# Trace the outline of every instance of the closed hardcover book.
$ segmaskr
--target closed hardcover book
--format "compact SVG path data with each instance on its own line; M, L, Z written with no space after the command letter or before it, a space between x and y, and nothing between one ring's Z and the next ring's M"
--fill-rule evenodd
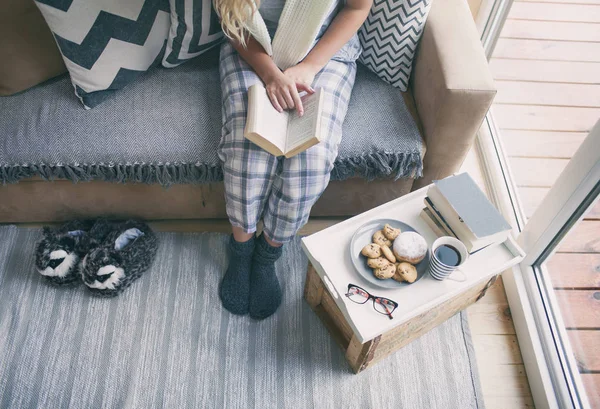
M458 238L474 251L494 243L505 241L509 234L511 227L494 206L490 202L468 174L464 173L433 182L435 183L428 191L428 197L434 206Z
M427 210L426 214L434 220L436 224L442 228L446 235L451 236L457 238L456 234L455 234L436 208L428 197L425 197L424 201L425 205L425 210Z
M435 218L427 207L424 207L420 213L420 216L433 231L436 235L436 236L440 237L450 235L439 222Z

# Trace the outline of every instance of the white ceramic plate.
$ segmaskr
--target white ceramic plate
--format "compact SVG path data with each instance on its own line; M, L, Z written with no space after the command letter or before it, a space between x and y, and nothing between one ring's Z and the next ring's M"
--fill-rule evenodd
M367 266L367 258L361 254L361 250L368 244L372 242L372 237L375 232L382 229L386 223L395 228L399 228L402 232L413 231L420 233L410 226L400 221L391 219L377 219L369 222L358 228L352 238L350 246L350 256L353 264L360 276L373 285L383 288L402 288L412 285L404 282L401 283L391 279L380 280L373 275L372 269ZM422 278L426 272L430 257L430 252L428 248L425 258L419 263L415 265L417 272L417 278L415 282ZM360 285L358 282L354 284Z

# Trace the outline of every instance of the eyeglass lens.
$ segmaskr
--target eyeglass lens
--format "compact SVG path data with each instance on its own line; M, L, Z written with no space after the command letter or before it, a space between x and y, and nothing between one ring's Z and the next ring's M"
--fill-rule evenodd
M375 298L374 302L374 306L377 311L383 314L391 314L395 308L395 305L389 300L385 298Z
M365 303L369 298L369 294L365 291L357 287L350 287L347 294L346 294L351 301L361 304Z

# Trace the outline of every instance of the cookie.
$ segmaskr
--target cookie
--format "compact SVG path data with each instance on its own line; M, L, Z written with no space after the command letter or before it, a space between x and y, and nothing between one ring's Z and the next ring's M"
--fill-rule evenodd
M361 254L369 258L377 258L381 256L382 255L380 246L377 244L372 243L367 245L361 250Z
M406 262L402 262L395 265L396 270L393 277L395 280L400 282L405 281L409 283L413 283L417 278L417 271L415 266Z
M385 246L381 247L381 252L383 256L384 257L392 263L396 263L397 260L396 259L392 251L389 247Z
M386 258L382 257L377 257L379 258L369 258L367 261L367 265L371 268L373 269L378 268L383 268L390 264L390 263Z
M401 231L400 229L394 228L389 225L390 224L385 224L385 225L382 231L383 234L388 240L393 241L400 235Z
M377 244L380 246L384 246L391 247L393 243L384 236L382 231L378 231L376 232L375 232L372 238L373 243Z
M377 268L373 270L373 273L377 279L388 279L394 276L395 272L396 272L396 268L394 264L388 264L386 267L382 268Z
M399 265L402 263L395 263L396 271L393 277L391 278L394 279L396 281L401 282L405 282L404 278L403 277L399 272Z
M398 261L404 261L412 264L416 264L423 260L423 259L427 253L428 245L424 238L416 232L403 232L393 241L393 252Z

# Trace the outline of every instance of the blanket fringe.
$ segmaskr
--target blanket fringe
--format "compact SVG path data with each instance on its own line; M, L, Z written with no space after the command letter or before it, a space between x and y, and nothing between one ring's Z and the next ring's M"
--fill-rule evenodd
M169 186L173 184L199 184L223 181L223 172L220 164L186 163L173 163L155 164L139 163L115 164L111 163L85 164L60 164L10 164L0 165L0 179L3 184L16 183L23 179L37 176L49 181L60 179L65 179L74 182L97 180L119 183L135 183L158 184L165 186ZM392 177L396 180L403 177L420 177L422 173L422 160L419 152L411 153L370 153L355 157L343 158L337 157L332 174L332 180L343 180L353 177L361 177L369 180Z
M174 163L158 164L136 163L118 164L108 163L100 163L96 164L24 164L0 165L0 179L3 184L16 183L23 179L38 176L47 181L64 179L74 182L81 182L97 180L119 183L135 183L158 184L165 186L176 184L196 184L223 181L223 176L221 166L198 163L193 164L185 163Z
M380 152L367 153L360 156L356 156L345 158L337 158L332 174L332 180L344 180L353 177L361 177L369 181L377 179L390 178L397 180L401 178L416 178L422 176L422 159L419 151L408 153Z

